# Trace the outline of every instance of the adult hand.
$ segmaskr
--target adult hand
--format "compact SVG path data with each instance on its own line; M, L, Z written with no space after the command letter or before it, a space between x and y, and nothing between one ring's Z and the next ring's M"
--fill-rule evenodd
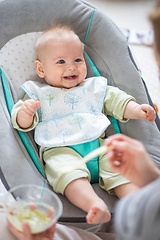
M108 146L112 145L113 146L113 150L111 150L108 154L108 160L110 164L113 171L121 173L121 174L133 183L140 187L144 186L158 178L160 176L160 172L159 170L150 158L145 149L142 143L136 140L121 134L115 134L117 135L110 136L105 143Z
M25 222L22 222L22 224L23 232L18 231L7 219L9 229L14 235L18 240L53 240L54 232L55 232L55 228L56 224L52 225L50 228L43 232L36 234L31 234L31 230L29 224Z

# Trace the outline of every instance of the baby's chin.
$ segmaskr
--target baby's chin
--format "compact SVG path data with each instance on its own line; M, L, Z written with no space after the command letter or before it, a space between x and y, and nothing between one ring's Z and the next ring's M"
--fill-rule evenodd
M73 80L63 80L63 88L67 88L67 89L76 87L77 86L81 83L81 82Z

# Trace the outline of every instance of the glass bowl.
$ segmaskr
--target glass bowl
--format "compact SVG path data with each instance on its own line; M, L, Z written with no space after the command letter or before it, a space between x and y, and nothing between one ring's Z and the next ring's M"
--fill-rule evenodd
M60 200L55 193L48 189L42 186L34 185L20 185L13 188L8 191L4 198L3 206L7 217L10 222L14 227L20 231L22 231L22 221L28 222L30 226L31 230L33 234L45 231L47 229L50 227L58 220L62 213L63 208Z

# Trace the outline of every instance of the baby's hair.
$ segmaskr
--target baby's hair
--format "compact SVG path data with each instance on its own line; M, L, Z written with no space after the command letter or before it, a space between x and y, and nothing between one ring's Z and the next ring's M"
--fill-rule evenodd
M75 32L71 26L72 25L61 23L57 23L59 24L51 24L53 25L49 28L43 31L43 32L38 39L36 43L35 50L36 48L36 59L39 60L39 58L38 54L41 48L45 45L47 41L47 36L49 40L51 38L49 33L55 33L55 37L57 32L59 34L60 34L64 32L65 31L69 32L75 35L79 38L77 34ZM83 44L82 45L82 49L84 49ZM54 34L52 34L52 37L54 37Z
M57 29L62 30L67 30L72 32L76 35L77 35L74 30L72 26L70 25L72 24L66 23L60 22L62 23L52 23L49 28L45 29L42 34L44 33L44 34L49 31Z

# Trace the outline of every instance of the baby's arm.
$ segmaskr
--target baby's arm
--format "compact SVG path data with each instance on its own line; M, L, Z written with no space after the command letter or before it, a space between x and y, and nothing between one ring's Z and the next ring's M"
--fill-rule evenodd
M18 111L16 120L18 125L19 125L19 127L24 129L28 128L32 125L33 121L34 114L36 113L38 106L39 108L40 103L39 101L35 101L31 99L29 99L25 101L22 105L19 111Z
M146 120L150 122L151 123L155 120L156 116L156 113L154 109L150 105L146 104L144 104L140 105L135 102L131 100L131 101L128 102L125 109L123 117L125 118L132 119L137 119Z

